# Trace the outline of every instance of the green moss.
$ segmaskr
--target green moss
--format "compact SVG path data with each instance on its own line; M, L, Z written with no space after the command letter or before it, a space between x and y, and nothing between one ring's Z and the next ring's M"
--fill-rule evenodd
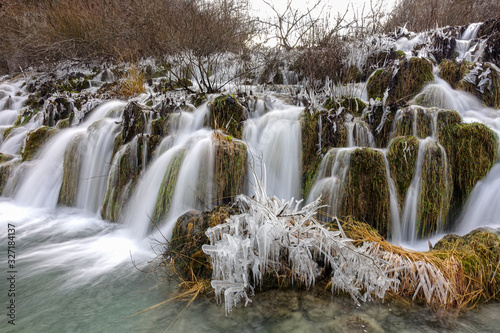
M438 252L449 251L459 263L459 267L464 270L464 275L468 277L472 285L466 287L469 291L482 292L483 296L481 301L486 301L491 299L500 300L500 273L499 269L500 255L500 238L499 234L486 229L477 229L462 237L452 234L446 236L435 244L434 251Z
M169 211L176 185L181 166L185 156L186 151L184 149L178 151L172 159L165 173L158 195L154 213L153 218L153 222L157 223L163 220L167 215Z
M4 130L3 135L3 140L5 141L12 132L13 130L17 128L16 126L12 126Z
M350 97L346 97L336 98L328 97L324 104L325 109L330 110L336 110L342 107L346 110L351 113L357 117L361 116L363 112L368 105L358 98Z
M55 127L58 129L62 129L70 127L70 125L69 118L65 118L67 119L62 119L58 121Z
M191 96L191 103L196 107L198 107L207 101L207 97L205 93L197 93Z
M388 149L387 157L389 164L391 175L395 182L398 196L398 200L400 207L403 207L405 196L408 189L414 177L418 152L419 140L413 136L406 136L404 137L396 137L391 143Z
M157 135L161 137L164 137L168 135L169 131L169 125L168 116L164 116L166 117L160 117L156 119L151 122L151 131L153 135Z
M101 214L104 219L114 222L118 220L125 204L129 197L134 185L138 178L140 170L138 163L137 149L135 145L128 144L120 147L121 135L118 135L115 141L115 152L112 159L112 162L106 195L102 207Z
M22 159L24 161L33 159L39 150L46 142L51 137L59 131L56 129L44 126L34 130L30 131L27 136L25 142L24 146L21 153Z
M0 164L2 164L13 159L14 157L14 156L7 154L0 153Z
M145 127L144 120L144 115L141 106L135 102L132 102L128 104L123 113L123 120L122 133L123 142L126 143L130 141L135 136L144 132Z
M452 190L452 182L449 164L446 164L446 158L445 153L435 142L431 142L426 146L426 150L422 167L421 180L421 187L418 216L417 221L417 237L421 238L430 236L440 229L443 230L443 223L446 219L451 200Z
M208 228L223 223L232 215L238 214L238 212L232 208L217 206L213 210L204 212L192 211L188 212L179 217L173 231L170 246L165 255L173 260L176 267L183 275L187 279L193 278L193 273L196 278L209 279L212 274L212 267L210 258L204 254L201 248L203 244L208 244L209 241L205 233Z
M384 107L380 104L381 105L373 105L371 108L370 113L367 119L374 137L376 147L387 147L391 136L393 126L394 116L394 111L392 107ZM381 127L380 125L383 120L383 124Z
M5 162L9 161L10 157L10 155L5 155L0 153L0 159L4 160L0 163L0 195L2 194L6 184L16 167L20 164L20 160L19 159L11 162L5 163Z
M350 215L356 219L367 223L376 229L383 235L387 235L390 231L390 206L388 182L383 153L377 150L366 148L361 149L356 149L351 155L347 187L345 187L342 203L342 211L343 215Z
M482 101L485 106L496 108L500 108L500 74L490 63L485 63L481 64L476 64L476 67L472 64L464 65L465 68L461 69L461 80L456 84L456 88L470 93L474 95ZM478 68L478 74L475 78L475 82L470 82L471 78L465 81L464 77L474 68ZM489 69L489 73L487 77L491 80L491 87L488 83L480 89L479 84L482 80L481 74L486 73Z
M394 136L405 136L412 135L422 139L431 136L432 121L433 121L432 117L436 110L432 109L427 109L420 107L416 106L412 106L399 110L394 125Z
M215 155L215 191L214 196L215 200L214 205L219 205L231 203L235 196L244 192L246 182L247 162L247 147L242 141L227 140L227 138L221 135L214 135Z
M452 165L453 173L455 206L462 207L466 199L478 181L485 177L488 172L498 159L498 138L488 127L483 124L475 123L469 123L465 124L458 124L453 127L452 132L453 139L451 143L452 157Z
M318 135L319 131L318 126L319 112L309 112L309 110L305 110L301 116L301 127L302 149L302 157L301 186L303 193L303 197L307 197L313 183L321 161L318 152Z
M233 95L221 95L214 100L210 105L209 123L211 128L217 130L219 129L228 134L229 134L238 139L242 139L243 127L243 121L246 120L246 116L245 109Z
M63 173L63 180L58 200L59 205L75 206L76 202L79 182L79 178L81 166L81 145L82 135L77 135L74 139L67 147L64 154Z
M388 104L399 104L403 102L411 100L417 94L421 91L426 84L434 81L432 69L432 65L427 59L414 57L408 60L400 61L398 65L390 68L377 70L369 79L367 83L368 98L378 98L382 99L386 90L389 89L389 93L387 101ZM393 74L396 69L397 72L394 76Z

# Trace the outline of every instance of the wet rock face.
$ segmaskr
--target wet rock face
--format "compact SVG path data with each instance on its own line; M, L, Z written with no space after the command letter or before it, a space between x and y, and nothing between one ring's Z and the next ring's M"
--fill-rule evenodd
M44 126L29 132L24 145L22 152L21 151L22 160L25 161L33 159L35 157L39 150L45 143L48 139L59 131L56 129Z
M364 221L379 231L380 234L387 236L390 230L390 201L387 174L383 154L379 151L367 148L356 149L351 156L351 163L349 169L348 183L344 194L342 207L343 215L349 215L360 221Z
M432 70L432 65L430 61L424 58L412 58L408 60L395 61L391 67L377 70L370 78L367 83L368 98L378 99L382 100L386 91L388 91L388 95L386 104L399 104L410 100L423 89L426 84L434 81Z
M245 109L233 95L221 95L214 100L210 105L209 124L212 129L220 130L238 139L242 139L243 129L243 121L246 120L246 114Z
M142 109L136 102L130 102L125 109L123 113L123 120L122 133L123 143L127 143L136 135L144 132L144 118L143 114Z
M174 228L169 248L166 253L167 257L173 258L177 269L179 269L184 276L190 278L192 273L197 277L208 279L212 274L211 259L201 250L202 244L210 244L205 232L209 228L225 222L225 220L231 216L240 213L236 210L228 207L219 206L210 211L198 212L200 211L190 211L179 217Z

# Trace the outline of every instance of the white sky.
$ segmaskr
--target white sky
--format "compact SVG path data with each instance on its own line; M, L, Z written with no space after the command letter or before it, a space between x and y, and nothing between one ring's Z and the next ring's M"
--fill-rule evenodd
M321 5L317 7L325 6L324 12L327 11L331 12L335 17L337 13L344 13L348 7L349 11L348 15L353 15L353 5L355 10L359 10L360 13L365 4L365 11L368 11L370 7L370 0L323 0ZM272 12L266 4L261 0L249 0L254 10L262 16L269 16ZM312 0L292 0L292 7L305 10L309 7L312 7L316 1ZM284 8L286 6L287 0L267 0L278 8ZM396 0L383 0L385 8L389 9L393 6ZM373 0L374 3L379 1L377 0Z

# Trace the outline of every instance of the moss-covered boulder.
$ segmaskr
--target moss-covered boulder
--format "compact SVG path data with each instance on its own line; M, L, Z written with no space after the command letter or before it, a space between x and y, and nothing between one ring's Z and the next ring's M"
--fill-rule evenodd
M347 186L345 188L342 200L342 214L352 216L356 219L367 223L376 229L383 235L387 235L390 231L390 200L387 173L383 153L377 150L367 148L357 149L351 154Z
M473 67L472 63L466 61L458 62L456 60L452 60L444 59L439 65L440 73L440 77L449 83L451 87L456 88L459 82L464 78L465 74L469 72Z
M324 104L325 109L329 110L333 110L337 111L339 108L343 108L354 116L357 117L361 116L363 112L367 107L367 104L358 98L352 97L346 97L336 98L328 97Z
M205 233L209 227L213 227L222 223L232 215L240 213L233 208L218 206L212 210L203 212L195 211L188 212L179 217L174 228L169 248L167 249L166 256L172 258L177 269L187 278L193 278L193 275L198 278L209 279L212 274L211 258L202 252L202 245L210 243Z
M394 63L391 67L377 70L368 80L367 85L368 97L375 99L383 99L386 91L388 91L387 104L401 104L410 100L421 91L426 84L434 81L431 62L424 58L415 58Z
M0 195L2 194L6 184L10 177L14 171L14 170L21 162L19 159L15 160L13 160L10 155L1 154L0 152Z
M500 72L498 71L496 66L489 63L477 63L467 69L469 70L464 70L464 75L461 80L457 83L456 88L470 93L482 100L483 104L489 107L500 108Z
M234 95L221 95L214 100L209 106L210 110L209 117L209 124L212 129L221 130L235 138L242 139L243 127L243 121L246 120L246 114L245 109L236 98Z
M8 154L0 153L0 164L2 164L13 159L15 157L12 155Z
M21 153L22 159L24 161L30 160L34 158L40 149L52 136L59 131L56 129L44 126L34 130L30 131L25 139L24 146Z
M169 211L172 201L174 192L177 184L177 180L183 160L185 156L186 150L181 148L180 150L176 151L170 162L163 178L162 183L160 187L153 217L153 222L155 223L159 222L164 219L167 215Z
M83 134L81 134L74 137L73 141L67 145L64 155L63 170L63 180L59 194L58 204L69 206L73 206L76 204L82 158L82 149L81 142L83 138Z
M393 137L412 135L422 139L432 135L433 116L437 110L433 109L427 109L415 106L411 106L398 110L393 121Z
M403 206L407 191L414 177L418 152L419 142L417 138L413 136L396 137L391 143L388 149L387 157L390 169L392 179L394 180L396 186L398 197L398 202L401 208Z
M463 274L471 281L469 285L464 286L468 291L482 294L479 301L500 300L500 232L481 228L473 231L462 237L454 234L449 234L435 244L433 250L438 253L445 252L451 252L451 254L459 263L458 269L463 270Z
M396 111L397 106L385 106L379 101L373 101L372 99L369 109L369 113L367 113L367 117L366 121L369 125L371 127L371 131L374 137L375 146L381 148L385 148L389 143L393 129L393 124L394 118Z
M244 192L245 189L247 168L247 149L246 144L240 141L233 140L230 136L225 136L219 133L214 134L215 164L214 196L215 200L214 205L218 205L227 204L233 201L235 196Z
M123 113L122 120L122 130L121 134L123 139L123 143L127 143L138 134L144 133L146 124L145 123L145 117L142 110L141 106L135 102L130 102L125 108Z
M117 221L125 205L131 194L133 188L138 178L140 172L137 144L135 140L120 147L121 137L119 134L115 141L116 150L113 156L108 181L107 192L101 208L101 215L105 220L113 222Z
M449 210L453 186L450 167L447 161L445 150L438 143L433 140L428 139L420 144L425 144L425 151L422 162L421 181L421 186L417 219L417 237L421 238L430 236L440 229L442 230Z
M446 130L442 131L441 137L448 139L442 143L447 152L452 168L453 185L454 189L452 203L451 217L456 216L466 200L468 196L478 181L485 177L488 172L498 159L498 139L495 133L484 124L476 123L466 123L462 124L457 124Z

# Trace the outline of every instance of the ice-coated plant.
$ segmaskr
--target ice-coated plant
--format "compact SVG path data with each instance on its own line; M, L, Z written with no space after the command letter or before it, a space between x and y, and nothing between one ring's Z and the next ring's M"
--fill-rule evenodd
M203 245L202 250L211 257L213 266L212 284L218 301L224 300L227 315L239 301L250 302L249 295L253 294L254 288L261 285L265 274L276 274L290 277L292 282L310 288L322 273L331 272L331 281L332 291L348 292L356 302L371 300L373 295L382 299L388 290L397 291L399 283L389 261L382 259L377 243L366 243L360 247L355 247L339 225L340 231L331 231L319 223L314 217L320 205L320 198L301 208L300 201L286 201L268 197L263 183L256 179L255 194L253 198L241 194L237 199L242 214L232 216L224 223L208 229L206 233L210 241L210 245Z

